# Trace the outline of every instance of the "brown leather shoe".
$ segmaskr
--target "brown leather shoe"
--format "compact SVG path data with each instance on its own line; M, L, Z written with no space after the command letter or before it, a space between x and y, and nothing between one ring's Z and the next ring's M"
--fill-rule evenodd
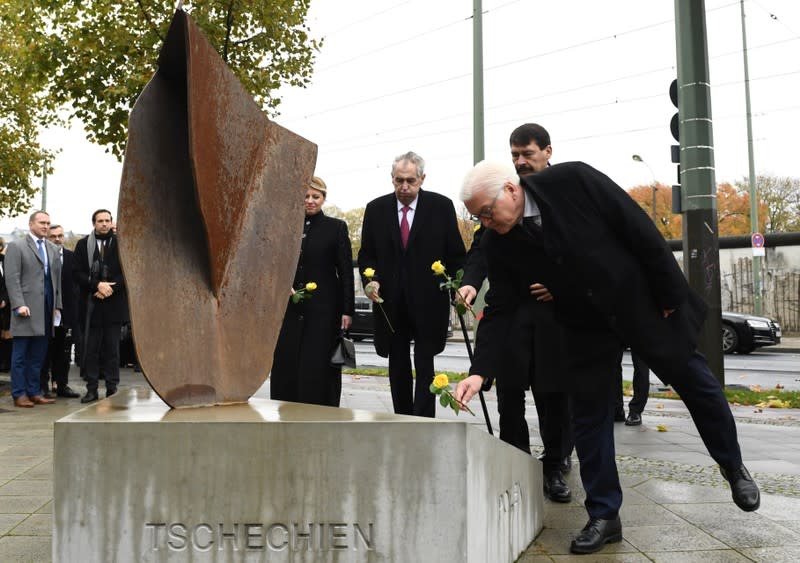
M34 403L30 401L26 395L21 396L14 399L14 404L16 407L29 408L33 407Z
M50 398L46 398L40 395L36 396L34 396L30 398L33 404L52 404L56 402L55 400Z

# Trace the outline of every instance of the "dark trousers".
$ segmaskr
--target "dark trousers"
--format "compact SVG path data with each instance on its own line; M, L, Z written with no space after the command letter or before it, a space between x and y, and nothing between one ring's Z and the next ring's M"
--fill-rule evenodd
M631 353L634 371L633 372L633 395L629 405L629 412L633 412L641 414L646 406L649 394L650 383L649 378L649 368L642 358L633 352Z
M724 469L731 471L738 469L742 463L735 422L729 405L719 382L711 371L705 357L696 351L690 358L687 368L682 373L670 375L670 383L686 406L711 457Z
M48 391L50 377L52 374L52 381L61 389L67 386L71 357L72 340L67 338L68 329L63 326L56 326L53 331L53 336L50 338L46 357L41 370L41 388Z
M633 393L632 399L629 403L629 412L641 414L646 406L648 399L650 386L649 377L649 368L645 361L637 354L631 352L633 367L633 379L632 383ZM624 349L621 349L619 356L619 368L618 377L620 385L620 392L615 401L616 410L624 412L624 406L622 390L622 369L621 364Z
M535 389L533 393L539 421L539 432L544 446L543 463L545 472L559 467L563 459L571 454L573 446L568 396L565 392L539 390L553 388L553 381L561 375L561 333L552 316L552 310L549 306L530 300L523 303L517 310L511 322L506 341L507 349L497 381L498 410L500 414L500 439L530 454L528 423L525 417L525 394L528 389Z
M407 312L407 307L402 304L396 308L397 313L393 325L395 331L391 338L389 357L389 376L392 400L395 413L429 417L435 417L435 396L431 393L429 388L434 378L434 363L432 354L421 353L415 344L414 359L414 367L416 371L416 384L412 378L412 372L410 354L410 342L414 336L414 328Z
M9 372L11 368L11 356L12 344L13 340L10 338L6 339L0 339L0 372Z
M607 392L571 393L572 418L576 449L580 463L581 477L586 496L585 506L591 518L613 519L617 516L623 499L615 462L613 412L618 390L616 384L610 385ZM696 351L690 358L685 369L669 375L670 382L685 404L711 457L723 468L730 471L739 468L742 462L735 424L732 413L718 381L711 372L704 356Z
M48 336L19 336L13 338L11 374L12 394L14 399L26 395L30 397L41 395L40 376L41 367L46 354L48 343Z
M559 467L564 458L570 456L574 447L574 439L571 421L571 409L568 393L558 392L540 392L536 391L533 393L538 416L540 433L545 453L542 458L544 472Z
M539 431L544 450L542 460L545 472L560 467L561 461L571 454L574 444L571 425L568 394L557 392L533 392L539 423ZM497 393L501 440L531 455L529 430L525 414L525 390L504 388L498 379Z
M497 385L497 393L499 420L499 439L531 455L529 430L525 414L525 390L503 388L498 378Z
M571 409L576 452L579 458L581 479L586 495L585 506L590 518L615 519L622 504L622 491L615 461L614 428L614 398L617 391L612 384L602 391L571 393L569 397Z
M119 348L121 328L121 324L110 324L102 327L91 326L86 337L86 356L83 361L87 383L87 391L91 393L97 393L99 374L103 374L107 391L116 391L119 381Z

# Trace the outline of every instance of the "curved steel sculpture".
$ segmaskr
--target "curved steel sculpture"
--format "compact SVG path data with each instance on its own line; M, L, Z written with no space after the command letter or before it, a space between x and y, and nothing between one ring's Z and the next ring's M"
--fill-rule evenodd
M120 251L125 274L137 353L143 372L156 393L172 408L246 402L267 378L293 278L301 239L303 194L313 174L316 158L316 145L269 121L187 14L176 11L158 61L158 69L132 109L120 191L119 212Z

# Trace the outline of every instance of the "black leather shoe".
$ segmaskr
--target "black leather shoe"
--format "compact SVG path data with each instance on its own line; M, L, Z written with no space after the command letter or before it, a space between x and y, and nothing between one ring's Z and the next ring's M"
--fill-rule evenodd
M58 397L69 398L77 398L81 396L76 392L68 386L58 388L56 392Z
M612 520L607 520L596 518L591 518L581 532L572 542L570 547L571 553L581 554L585 554L597 552L603 548L605 544L612 543L616 543L622 541L622 530L620 517L618 516Z
M571 501L571 491L563 478L563 473L559 470L545 472L543 476L544 493L546 497L555 502L566 503Z
M117 389L107 389L106 392L106 398L113 396L117 391Z
M624 422L626 419L625 412L623 408L618 408L620 409L615 409L614 416L614 421L617 422Z
M754 511L758 509L760 505L760 493L757 485L752 478L745 466L743 464L740 468L734 471L727 471L720 467L720 471L723 477L729 482L732 494L733 501L742 511Z
M633 411L630 411L626 420L625 421L625 426L637 426L642 424L641 414Z
M93 402L99 400L99 395L95 392L87 392L81 399L81 403L88 403Z

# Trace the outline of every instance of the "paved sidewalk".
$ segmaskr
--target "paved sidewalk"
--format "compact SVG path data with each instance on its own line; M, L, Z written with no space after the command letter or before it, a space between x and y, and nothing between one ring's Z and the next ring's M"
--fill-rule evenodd
M758 410L751 407L734 407L745 461L762 487L762 507L757 513L742 513L732 503L728 489L701 442L681 402L650 399L642 427L616 426L617 460L624 485L623 542L605 548L602 552L588 556L571 556L568 552L569 541L585 523L586 517L582 505L583 496L575 467L568 478L576 496L571 504L545 503L545 529L518 561L526 563L550 561L594 561L725 562L748 561L793 562L800 560L800 410ZM26 409L13 408L10 397L0 397L0 563L50 561L51 532L53 421L82 408L78 399L58 399L57 404ZM342 407L391 412L388 379L362 376L344 376ZM149 389L142 375L123 369L121 389ZM528 417L534 449L540 449L535 411L531 402ZM496 429L497 422L496 396L491 392L487 394L487 407ZM485 427L482 415L476 411L476 418L462 414L459 419ZM438 409L441 418L455 418L455 413ZM77 391L85 389L72 376L72 385ZM268 397L268 383L256 395Z

